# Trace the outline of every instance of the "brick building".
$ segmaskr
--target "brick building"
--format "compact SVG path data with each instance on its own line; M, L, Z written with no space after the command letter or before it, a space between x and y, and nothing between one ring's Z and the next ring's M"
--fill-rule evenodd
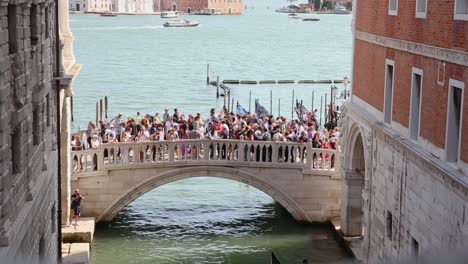
M354 41L352 98L345 105L344 117L342 121L343 134L346 139L343 148L347 156L343 162L343 194L342 227L345 235L362 237L360 257L373 263L382 262L384 256L427 255L442 250L454 250L468 245L468 185L468 99L464 91L468 86L468 0L429 1L425 0L355 0L353 25Z
M59 119L63 122L68 120L69 114L67 102L71 94L71 79L79 72L79 66L75 62L71 48L73 38L68 27L68 4L66 0L59 0L58 9L54 0L0 0L0 165L1 169L0 174L0 263L4 262L6 258L29 258L23 263L34 263L41 258L47 263L54 263L61 256L60 229L60 211L58 155L60 143L57 139L57 130L64 132L64 140L68 140L69 122L64 122L59 129L57 125L57 113L60 113ZM59 43L57 32L57 10L60 10L59 30L61 39ZM61 159L68 160L66 152ZM67 171L67 162L61 170ZM65 190L69 189L69 184L65 183ZM64 207L69 207L65 199ZM68 192L61 195L70 196ZM59 101L59 111L56 110Z
M223 14L242 14L243 8L243 0L160 0L161 6L161 10L169 10L187 12L187 13L198 12L205 10L210 10L220 12Z

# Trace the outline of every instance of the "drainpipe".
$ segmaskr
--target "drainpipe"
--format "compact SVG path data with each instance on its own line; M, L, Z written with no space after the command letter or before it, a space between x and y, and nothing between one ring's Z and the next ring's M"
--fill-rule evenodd
M60 75L61 63L60 41L59 28L59 0L55 0L55 45L56 67L55 72L56 106L56 131L57 157L58 161L57 168L58 169L57 176L57 198L58 196L57 205L57 262L60 263L62 262L62 231L61 229L62 225L61 220L62 214L61 191L61 184L62 186L61 177L61 133L60 96L61 86L60 81L61 73Z

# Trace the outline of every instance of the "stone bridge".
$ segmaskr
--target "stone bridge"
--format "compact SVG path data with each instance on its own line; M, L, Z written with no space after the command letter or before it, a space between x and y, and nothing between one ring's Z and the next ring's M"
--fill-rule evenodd
M120 210L145 193L165 184L187 178L202 176L220 177L245 183L266 193L283 206L296 220L309 222L316 221L324 221L340 217L341 189L340 160L339 151L313 148L310 143L298 143L230 140L180 140L178 141L157 141L102 144L99 149L72 151L71 159L72 169L71 189L78 188L85 197L82 209L82 216L94 216L97 221L111 221Z

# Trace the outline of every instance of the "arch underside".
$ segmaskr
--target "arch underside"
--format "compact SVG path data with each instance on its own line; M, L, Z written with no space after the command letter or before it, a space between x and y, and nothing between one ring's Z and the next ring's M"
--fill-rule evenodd
M256 175L243 170L229 167L211 166L189 166L191 167L179 168L170 170L155 175L133 187L111 204L96 221L111 221L121 210L132 202L146 193L160 186L180 180L197 177L213 177L229 179L247 184L258 189L271 197L285 208L296 220L303 221L310 221L310 219L304 210L285 192L273 184L269 183L262 175Z

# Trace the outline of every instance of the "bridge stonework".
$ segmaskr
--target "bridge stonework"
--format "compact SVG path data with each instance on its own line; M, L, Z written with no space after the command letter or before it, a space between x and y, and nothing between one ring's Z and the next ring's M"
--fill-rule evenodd
M330 220L339 217L341 200L341 184L340 171L333 168L339 168L338 152L331 150L314 149L308 144L264 142L260 143L228 140L215 141L211 140L203 141L186 140L171 142L151 142L104 144L97 150L73 151L74 171L71 182L72 188L79 188L86 198L83 208L83 216L94 216L99 221L111 221L120 210L145 193L165 184L188 178L204 176L225 178L245 183L266 193L283 206L296 220L309 222Z

